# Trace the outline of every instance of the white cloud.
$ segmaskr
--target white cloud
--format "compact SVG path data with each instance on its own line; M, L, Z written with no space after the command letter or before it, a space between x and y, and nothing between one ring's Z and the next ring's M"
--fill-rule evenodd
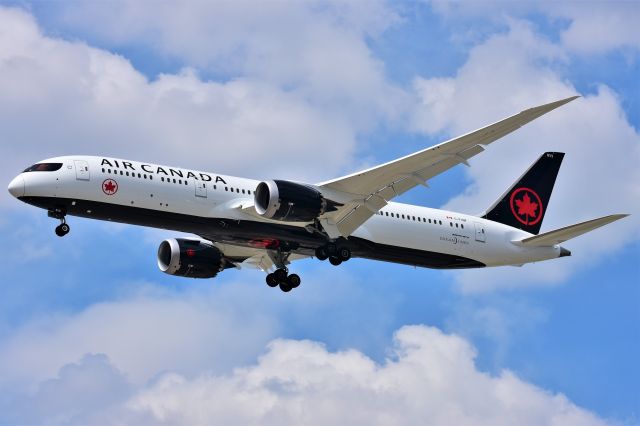
M37 383L52 377L65 364L76 362L86 353L106 354L113 366L122 372L133 383L139 385L167 370L189 376L206 370L217 374L254 359L268 341L284 333L311 329L316 336L338 346L357 345L366 347L384 340L398 303L398 297L391 295L382 300L368 289L357 286L347 271L323 267L319 262L305 267L304 262L295 266L296 270L305 269L304 281L293 297L284 297L281 291L267 287L262 272L242 271L226 271L214 280L194 280L174 278L176 287L165 290L160 285L137 281L124 283L120 279L99 279L92 270L76 275L93 281L86 286L116 286L121 290L109 293L112 300L93 304L76 312L59 312L52 308L37 314L33 320L24 320L20 327L13 326L0 336L0 396L3 389L21 390L33 388ZM63 287L73 305L75 297L85 301L86 293L73 294ZM52 293L65 284L50 280L42 285L51 285ZM352 306L358 304L361 313L354 317ZM368 330L360 330L363 321L369 325ZM235 277L244 277L242 282L233 281ZM317 318L332 318L318 323ZM60 256L67 259L69 253Z
M466 2L458 0L434 0L429 2L433 11L451 22L465 23L472 27L481 27L489 23L500 26L504 23L505 16L536 20L542 14L552 26L557 27L562 46L569 52L579 54L601 54L620 49L629 49L636 52L640 49L640 34L637 30L637 23L640 18L640 6L634 1L579 0L559 2L504 2L500 1L484 2ZM472 30L466 29L472 34ZM458 40L460 35L456 34Z
M556 110L491 146L473 161L467 172L472 181L463 194L450 200L443 208L475 214L482 212L544 151L567 152L545 219L542 231L548 230L611 213L625 213L640 214L640 172L636 165L640 162L640 134L629 124L615 92L601 85L596 92ZM557 69L562 67L565 57L561 48L533 32L529 25L520 21L511 21L510 31L505 34L495 35L472 50L467 61L454 77L443 79L416 79L415 88L422 101L422 108L417 110L415 124L421 131L460 134L509 115L524 108L573 95L576 91ZM500 288L561 282L571 271L594 263L640 236L638 221L627 219L565 244L574 253L573 257L523 267L465 271L455 274L464 291L483 291Z
M9 403L4 406L0 403L3 412L0 416L0 421L4 424L66 424L70 423L79 424L96 413L125 401L130 395L132 388L125 376L111 365L107 357L103 354L86 354L76 363L67 364L61 368L56 377L40 383L37 390L33 394L21 395L12 394L8 397Z
M149 384L133 388L127 384L124 376L110 365L104 356L85 357L80 363L64 366L57 378L46 382L29 400L36 408L35 412L45 416L48 402L64 401L65 410L56 410L57 417L40 418L47 422L121 424L137 423L182 424L353 424L512 425L600 425L606 423L593 414L573 404L563 394L553 394L524 381L506 369L495 376L479 371L475 365L476 350L465 340L455 335L447 335L435 328L423 326L405 326L395 334L394 345L387 360L380 365L361 352L353 350L330 352L319 342L275 339L255 364L237 368L227 374L200 374L191 377L171 372L165 373ZM90 387L77 399L82 389L78 383L85 383Z
M142 45L160 54L179 59L192 66L219 74L247 77L299 92L312 102L350 113L352 120L369 121L380 116L393 116L402 94L386 82L383 63L374 56L367 45L367 38L377 37L399 20L395 12L382 1L373 1L365 3L339 0L296 2L165 2L152 5L126 0L108 4L83 4L59 9L58 22L89 34L110 45L123 46Z
M640 51L640 32L637 27L640 17L640 5L633 1L596 2L590 1L577 1L564 4L557 4L552 9L559 15L572 20L569 26L561 35L563 44L569 49L578 53L587 54L598 54L621 48L630 48Z
M167 370L190 374L205 369L223 370L242 360L242 356L255 356L263 345L279 331L278 321L264 309L247 314L240 308L225 304L219 292L195 291L182 297L169 293L163 295L157 290L140 283L134 283L142 294L119 301L99 303L75 315L70 316L58 314L40 318L11 334L0 346L0 363L2 367L1 387L28 387L53 375L61 366L79 359L86 353L106 353L115 367L122 371L135 383L142 383L160 372ZM232 291L244 293L244 286L238 286ZM251 297L245 296L245 303L249 303Z
M121 56L77 42L71 42L43 35L32 16L21 10L2 7L0 11L0 100L0 138L12 148L11 164L2 167L1 180L6 181L29 164L45 157L66 154L102 154L217 171L224 174L241 173L263 178L284 177L314 181L337 175L352 161L358 135L372 126L334 106L344 103L338 100L324 102L301 89L295 90L249 76L224 82L205 81L193 70L187 68L176 74L163 74L150 81ZM376 89L386 85L381 74L376 74L374 87L367 85L358 90L374 97ZM348 56L349 47L345 46L344 56ZM4 191L1 197L6 200L8 196Z

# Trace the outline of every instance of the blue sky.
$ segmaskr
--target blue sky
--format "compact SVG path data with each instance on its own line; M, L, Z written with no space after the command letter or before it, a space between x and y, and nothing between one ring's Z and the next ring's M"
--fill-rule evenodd
M221 423L330 422L349 419L354 423L488 423L637 424L640 407L640 229L636 217L640 210L640 100L640 40L636 28L640 7L634 2L548 3L424 3L350 2L181 4L124 2L98 3L7 2L0 11L0 138L6 148L1 167L4 182L40 158L75 153L102 154L260 178L326 179L404 155L532 106L578 93L583 97L487 149L468 169L459 167L402 197L407 202L479 214L544 150L567 151L543 230L610 213L632 213L630 218L567 244L574 256L545 263L483 271L443 272L354 259L338 268L310 259L294 266L304 285L287 295L268 288L260 272L227 270L213 280L187 280L161 274L154 263L158 243L174 233L71 218L72 234L58 240L45 213L0 194L0 238L6 250L0 265L0 424L65 423L202 423L212 419Z

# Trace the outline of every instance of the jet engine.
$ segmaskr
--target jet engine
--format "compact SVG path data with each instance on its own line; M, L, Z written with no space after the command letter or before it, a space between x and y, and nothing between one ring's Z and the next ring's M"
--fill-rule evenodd
M228 265L221 251L213 245L205 241L176 238L164 240L159 246L157 257L158 266L161 271L171 275L194 278L213 278Z
M328 211L335 210L336 203L326 199L322 195L319 191L307 185L281 180L262 181L256 188L254 199L256 212L265 218L283 221L300 222L309 222Z

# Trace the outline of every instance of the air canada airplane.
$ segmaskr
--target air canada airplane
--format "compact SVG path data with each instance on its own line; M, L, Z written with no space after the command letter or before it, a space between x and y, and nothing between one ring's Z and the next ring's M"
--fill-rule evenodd
M475 131L387 163L343 177L315 184L278 180L258 181L242 178L99 156L65 156L44 160L29 167L11 181L7 190L21 201L47 210L49 216L61 221L54 231L60 237L71 230L65 219L67 215L147 226L195 234L201 238L173 238L160 242L156 260L161 271L182 277L210 278L227 268L253 267L265 271L267 284L287 292L300 285L301 279L287 268L293 260L314 257L337 265L355 257L433 268L473 268L508 265L519 265L571 255L560 243L627 216L622 214L607 216L539 234L564 153L546 151L484 214L477 216L392 202L394 198L419 185L427 187L427 181L459 164L469 165L468 160L483 151L486 146L539 117L573 100L576 96L529 109Z

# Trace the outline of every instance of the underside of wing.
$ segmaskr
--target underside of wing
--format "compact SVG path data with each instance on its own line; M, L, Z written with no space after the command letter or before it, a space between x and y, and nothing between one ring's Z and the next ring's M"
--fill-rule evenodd
M319 188L329 192L334 191L351 196L352 201L346 203L336 211L320 219L323 226L332 237L348 236L395 197L418 185L427 185L426 181L461 163L468 165L468 160L483 151L485 146L499 139L541 116L579 97L574 96L565 99L528 109L493 124L407 156L351 175L318 184Z
M259 248L240 246L214 242L213 244L224 254L225 258L231 262L239 269L245 268L254 269L258 269L267 272L275 268L277 261L277 253L273 250L265 248ZM301 254L291 253L284 261L285 264L290 264L291 262L310 257Z

